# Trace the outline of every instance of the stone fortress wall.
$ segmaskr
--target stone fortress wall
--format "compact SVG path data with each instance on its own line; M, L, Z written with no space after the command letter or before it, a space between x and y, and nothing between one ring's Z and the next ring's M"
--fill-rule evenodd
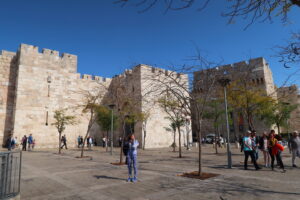
M65 132L69 145L73 147L76 145L78 135L84 136L87 130L88 118L87 114L82 113L82 106L85 100L85 96L87 92L93 93L98 92L103 93L102 103L105 105L112 103L113 98L108 93L117 89L119 98L125 95L129 95L135 99L137 111L141 111L146 109L142 95L143 86L142 79L150 73L152 73L152 67L144 65L139 65L130 70L126 70L123 74L110 78L104 78L99 76L83 75L77 73L77 56L71 54L63 53L61 56L58 51L47 49L43 49L41 53L36 46L21 44L17 52L18 53L3 51L0 57L0 145L4 144L8 135L12 134L20 139L25 135L33 134L36 141L36 147L57 147L58 141L58 134L56 129L52 124L54 121L54 111L63 108L68 108L67 113L76 116L78 124L67 126ZM151 112L156 113L149 118L147 128L146 147L167 147L171 145L173 141L172 133L167 132L164 127L168 125L169 121L165 117L164 111L156 105L156 107L151 107ZM95 136L98 143L105 134L98 125L94 125L89 135ZM135 133L138 140L142 142L143 127L141 121L135 124ZM114 139L115 145L122 132L121 126L114 134ZM122 99L119 104L125 103Z
M9 131L13 129L13 115L14 107L15 91L16 77L18 60L17 59L16 53L12 52L4 51L2 51L0 57L0 141L1 145L4 140L5 140L4 135L7 135Z
M291 113L291 117L288 121L289 129L288 131L286 128L281 128L281 131L284 132L291 132L297 130L299 133L300 129L300 99L299 90L297 86L298 85L290 85L292 86L282 87L278 88L278 99L283 102L293 105L298 104L299 106Z
M4 112L1 116L1 128L3 134L0 135L2 139L1 142L4 142L7 136L11 133L19 139L24 135L33 134L36 141L37 147L52 147L57 146L58 140L56 128L51 125L54 121L53 116L55 110L63 108L69 108L68 113L77 116L78 125L72 126L68 126L65 132L69 143L73 144L76 142L78 135L82 135L86 132L88 119L86 116L81 113L82 108L80 106L84 99L84 91L91 91L96 88L99 82L106 84L110 83L112 79L105 79L101 77L93 77L90 75L80 75L77 71L77 56L63 53L60 57L59 52L47 49L43 49L41 53L38 51L38 47L22 44L17 53L10 53L15 62L10 65L6 63L0 65L0 69L8 71L12 71L11 79L8 81L6 72L6 78L2 83L3 86L6 80L8 87L1 87L1 97L5 103L1 105ZM94 127L92 134L97 131L97 127ZM8 55L5 51L2 57ZM3 94L8 91L9 96Z
M161 94L163 86L168 80L170 71L150 66L144 64L140 64L124 72L123 74L117 75L113 78L109 89L110 93L114 93L114 97L110 97L108 102L104 100L105 104L114 103L116 106L116 110L121 109L126 104L133 103L132 111L138 113L148 113L149 117L146 123L142 121L136 121L134 128L134 132L136 137L140 142L141 147L145 143L145 148L150 148L169 147L173 141L173 133L165 129L169 128L170 122L167 118L168 116L160 106L157 101L162 96ZM191 129L189 124L187 127L182 127L182 146L187 144L186 134L189 134L189 143L192 143ZM188 83L188 79L187 75L181 74L177 75L181 81ZM122 126L120 123L118 129L115 134L115 137L119 138L122 134ZM161 85L158 85L157 78L162 80ZM176 142L178 142L178 133L176 136ZM126 130L127 134L130 133L130 130ZM145 141L142 139L145 138Z
M211 73L214 73L221 78L222 77L228 78L232 81L238 80L243 77L249 80L249 82L253 84L253 87L261 89L267 95L277 99L283 89L277 89L274 83L272 72L268 64L264 58L260 57L260 58L251 59L248 61L244 61L232 64L221 66L211 69ZM232 138L240 136L238 135L243 135L248 128L246 117L241 117L236 113L232 111L233 124L230 128ZM254 118L254 125L258 134L263 134L261 133L275 127L269 127L264 124L260 119ZM205 119L203 122L204 135L216 132L214 131L212 120ZM194 73L194 77L195 81L194 85L202 79L203 75L203 71L199 71ZM296 92L292 93L288 101L295 102L299 99L298 90ZM226 135L226 126L222 124L220 128L220 132L223 136ZM294 113L291 118L296 118ZM200 96L202 92L198 92ZM213 94L212 97L213 99L215 94ZM227 73L224 75L225 70Z

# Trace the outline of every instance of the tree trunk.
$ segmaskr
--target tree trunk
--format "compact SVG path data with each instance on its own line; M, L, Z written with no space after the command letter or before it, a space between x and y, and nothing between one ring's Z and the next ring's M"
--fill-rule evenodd
M145 145L146 131L147 123L145 120L144 125L144 131L143 129L144 133L142 140L143 138L143 144L142 149L145 150Z
M62 133L59 133L59 149L58 153L61 154L61 137Z
M278 130L278 134L281 134L280 129L280 125L277 123L276 125Z
M177 129L178 129L179 137L179 158L182 158L181 145L181 133L180 126L178 126Z
M247 117L248 119L249 130L251 131L255 130L255 128L253 124L252 115L249 114Z
M123 123L123 134L121 147L120 152L120 161L119 161L121 165L123 158L123 150L125 139L125 120Z
M173 152L177 151L176 150L176 130L174 130L173 133L174 137L173 144Z
M202 123L200 119L199 121L198 128L198 135L197 133L198 137L199 146L198 159L199 157L198 166L198 176L202 176L202 147L201 149L202 145L201 141L202 136L201 131L201 127Z
M94 114L92 110L91 113L91 114L89 122L87 131L83 141L83 144L81 150L81 158L83 158L84 152L84 148L86 141L88 135L93 124L93 118Z

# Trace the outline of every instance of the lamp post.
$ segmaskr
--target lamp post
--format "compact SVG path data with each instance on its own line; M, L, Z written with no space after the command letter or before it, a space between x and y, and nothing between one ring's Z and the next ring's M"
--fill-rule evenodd
M111 150L110 154L113 155L113 122L114 124L113 119L113 110L115 106L114 104L110 104L109 107L111 110L111 132L110 136L111 144Z
M228 164L228 168L232 168L232 160L231 156L230 141L230 137L229 124L228 115L227 98L227 93L226 88L229 83L230 83L230 79L226 78L222 78L217 81L221 84L220 85L224 88L224 96L225 110L226 120L227 136L227 154ZM227 73L225 70L224 75L227 75Z
M187 141L187 150L190 150L189 141L190 140L189 137L190 129L189 131L190 119L188 118L186 118L186 127Z

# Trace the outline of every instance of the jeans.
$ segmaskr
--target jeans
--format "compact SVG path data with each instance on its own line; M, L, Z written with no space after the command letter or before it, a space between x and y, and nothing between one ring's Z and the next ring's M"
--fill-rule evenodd
M299 155L300 152L298 152L298 149L293 149L292 152L292 164L295 165L295 158L298 157L300 158L300 153Z
M255 156L253 151L244 151L245 158L244 161L244 169L247 169L247 165L249 156L251 157L251 161L252 160L255 167L257 169L259 168L256 162Z
M259 153L258 149L254 150L253 149L255 160L257 161L259 157Z
M128 174L130 178L132 175L132 167L134 170L134 177L137 177L137 155L127 155L126 159L127 158Z

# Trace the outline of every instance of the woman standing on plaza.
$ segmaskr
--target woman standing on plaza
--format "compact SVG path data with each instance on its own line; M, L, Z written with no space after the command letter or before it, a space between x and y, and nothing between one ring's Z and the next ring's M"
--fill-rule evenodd
M128 172L128 177L127 181L134 182L138 181L137 180L137 149L139 145L139 143L135 138L134 134L131 134L129 137L128 141L126 145L128 147L128 151L126 156L127 160ZM134 171L134 175L132 178L132 167Z
M263 154L265 167L270 167L270 157L268 147L268 133L266 132L265 131L259 141L259 148L262 152Z

